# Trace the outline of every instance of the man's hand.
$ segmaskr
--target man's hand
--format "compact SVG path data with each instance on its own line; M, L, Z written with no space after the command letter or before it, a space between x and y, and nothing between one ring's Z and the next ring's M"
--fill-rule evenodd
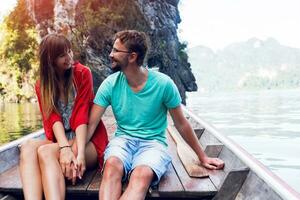
M71 148L73 153L75 156L76 157L77 157L78 151L77 143L76 138L72 144Z
M77 175L78 172L77 171L79 170L75 169L75 167L73 163L71 165L71 169L72 173L71 174L72 176L71 177L67 177L68 180L71 180L73 186L74 184L75 186Z
M72 145L72 150L74 154L77 158L77 169L76 174L74 171L72 179L72 184L74 181L74 184L77 176L81 179L82 178L84 173L86 169L85 155L79 155L78 153L78 149L76 140L75 140Z
M225 164L223 163L225 162L218 158L211 158L206 156L205 158L201 160L201 165L208 169L214 170L218 169L222 169L223 168Z
M86 167L85 156L83 155L78 154L77 159L77 174L80 179L82 179L84 173L86 169Z
M69 179L71 177L72 177L73 170L71 169L73 168L72 165L73 165L75 170L77 170L77 160L70 147L66 148L64 148L60 150L60 155L59 160L62 171L64 176Z

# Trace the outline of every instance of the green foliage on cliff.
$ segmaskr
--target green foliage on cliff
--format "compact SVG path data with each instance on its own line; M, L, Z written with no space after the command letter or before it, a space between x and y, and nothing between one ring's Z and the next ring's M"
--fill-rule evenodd
M187 50L187 43L185 42L179 42L178 54L181 59L182 60L186 60L188 59Z
M105 2L101 2L98 0L93 0L89 1L84 1L82 5L80 5L80 10L76 14L76 25L72 27L73 41L72 41L75 53L78 57L76 58L82 59L86 50L87 45L91 46L93 49L98 51L98 53L107 53L107 47L111 45L111 41L112 37L117 31L125 29L134 29L144 31L146 31L148 26L145 21L143 15L139 11L139 9L135 8L136 4L131 0L114 0Z
M108 31L106 30L112 29L113 23L121 18L116 14L112 11L105 7L100 7L97 2L98 1L85 1L81 7L80 11L76 16L76 25L71 28L73 34L72 37L73 50L76 57L80 59L84 54L87 44L92 45L97 48L95 49L100 49L102 45L101 43L102 39L96 41L97 37L95 36L99 35L98 37L102 38L105 37ZM93 37L93 40L90 38Z
M34 96L33 87L37 71L37 63L35 54L37 47L37 40L36 42L37 35L34 24L30 17L26 8L25 0L19 0L14 10L6 17L1 25L1 30L0 59L1 63L0 68L0 81L1 79L0 90L1 98L8 101L18 102L24 100L28 100Z

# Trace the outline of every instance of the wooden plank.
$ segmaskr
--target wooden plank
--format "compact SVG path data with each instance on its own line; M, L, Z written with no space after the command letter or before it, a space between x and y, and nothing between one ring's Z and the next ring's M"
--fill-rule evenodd
M217 194L213 199L216 200L230 200L235 199L245 180L246 179L249 172L249 168L242 168L244 169L233 170L228 173L227 174Z
M87 192L90 193L98 193L100 186L100 185L102 178L101 172L102 171L98 170L97 171L89 185L87 189Z
M231 171L231 169L239 168L243 168L247 167L232 151L225 146L224 147L221 152L219 156L220 160L221 159L226 163L224 167L224 171Z
M183 186L184 190L184 195L188 196L199 197L211 197L215 195L217 191L217 190L210 179L208 178L192 178L188 175L179 158L176 152L176 145L169 134L167 134L169 149L170 156L172 157L172 162L176 172Z
M194 131L198 139L200 139L205 130L204 128L194 128Z
M205 152L207 156L215 158L217 158L220 153L223 150L221 149L225 146L222 144L209 144L204 147L204 152Z
M20 166L16 165L15 166L5 172L1 174L0 175L0 191L3 192L14 192L19 191L17 192L22 192L22 185L20 177L19 167ZM67 186L67 192L73 193L85 191L90 183L97 170L95 169L93 170L87 170L84 175L82 181L78 181L75 186L74 186L69 183Z
M67 192L72 193L80 193L85 192L90 184L90 183L98 170L99 169L91 169L93 170L88 170L85 172L83 177L82 180L78 179L77 180L76 185L72 185L71 182L67 181Z
M220 153L221 152L224 145L216 138L206 130L205 130L203 134L201 136L199 140L199 141L205 152L209 157L218 157Z
M0 175L3 171L4 172L17 164L18 164L19 160L19 150L17 145L2 151L1 153L0 151Z
M158 186L158 191L157 189L158 196L163 197L172 197L177 196L175 197L183 196L184 194L184 189L176 173L174 168L173 163L171 163L167 171L163 177L162 177L160 182ZM156 195L152 195L152 193L149 189L149 194L150 192L151 196L155 196Z
M251 170L241 189L237 195L236 198L238 200L249 200L258 199L277 200L281 200L282 198L269 186L260 178L254 173Z
M226 147L224 146L219 156L219 158L223 160L225 163L224 169L222 170L217 170L213 171L210 175L210 178L216 187L217 188L219 189L220 188L223 181L229 172L235 169L242 169L247 167L241 160Z
M0 174L0 191L3 192L22 192L22 186L20 178L19 169L19 168L16 164L15 166L4 172L5 173Z
M5 195L7 196L2 197L0 200L17 200L17 199L9 195Z

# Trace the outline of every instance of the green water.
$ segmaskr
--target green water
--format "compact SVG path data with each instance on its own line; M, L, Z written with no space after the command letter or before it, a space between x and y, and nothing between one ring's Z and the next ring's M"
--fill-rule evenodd
M300 149L300 89L284 90L250 91L216 93L205 93L197 92L188 94L187 104L189 109L209 123L214 125L221 133L226 135L236 142L296 190L300 193L300 159L299 155Z
M4 144L19 138L32 132L42 128L42 124L40 112L37 103L25 103L21 104L9 103L0 103L0 146Z

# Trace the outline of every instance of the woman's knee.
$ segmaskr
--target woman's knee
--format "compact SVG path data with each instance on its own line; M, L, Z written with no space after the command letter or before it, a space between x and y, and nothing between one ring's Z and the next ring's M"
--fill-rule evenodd
M28 140L23 143L22 144L20 150L20 162L21 162L27 159L37 159L37 150L39 146L36 144L39 142L34 139L30 139Z
M52 158L56 158L56 153L53 147L53 145L49 144L51 145L44 145L40 146L37 150L37 153L39 161L43 163L43 162L47 162L48 161Z

